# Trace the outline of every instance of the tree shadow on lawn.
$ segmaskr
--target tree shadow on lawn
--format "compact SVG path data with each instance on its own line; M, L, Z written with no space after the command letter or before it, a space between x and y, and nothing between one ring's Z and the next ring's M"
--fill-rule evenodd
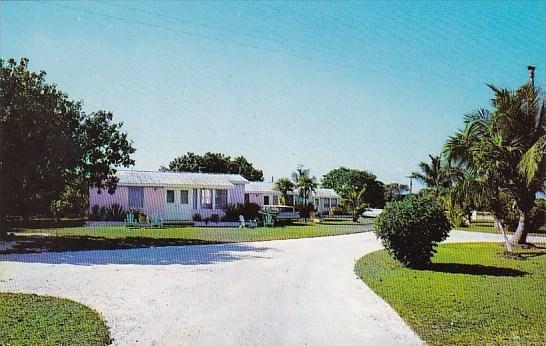
M171 246L196 245L215 244L225 243L220 241L213 241L186 239L166 238L134 237L114 238L110 238L87 236L38 236L34 235L28 236L16 236L11 239L15 243L10 250L0 251L0 254L19 253L52 252L77 251L94 250L107 250Z
M420 270L426 270L430 271L447 273L486 276L503 276L520 277L525 276L528 272L521 271L516 269L482 265L478 264L445 263L431 263Z
M142 237L131 237L120 239L112 239L92 237L38 237L32 236L18 241L14 248L0 252L0 262L7 261L26 263L60 264L83 265L131 264L142 265L167 265L174 264L191 265L212 264L220 262L230 262L247 258L268 258L255 254L258 252L273 251L273 249L238 243L225 243L196 240L166 239L154 239Z

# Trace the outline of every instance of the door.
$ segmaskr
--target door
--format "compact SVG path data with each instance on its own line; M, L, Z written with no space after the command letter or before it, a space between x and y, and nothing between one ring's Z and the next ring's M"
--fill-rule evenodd
M171 220L191 220L192 204L192 191L188 189L176 188L170 188L166 189L165 196L165 211L166 219Z

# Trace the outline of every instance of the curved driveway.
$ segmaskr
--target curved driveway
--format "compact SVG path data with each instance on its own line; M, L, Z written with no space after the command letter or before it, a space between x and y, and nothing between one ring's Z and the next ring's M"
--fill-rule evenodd
M10 255L1 257L3 270L0 291L19 291L58 296L73 299L96 309L105 317L115 343L121 345L398 345L423 344L420 340L395 312L358 279L353 270L357 258L382 247L371 232L341 236L247 243L178 247ZM498 235L452 231L451 241L499 241Z

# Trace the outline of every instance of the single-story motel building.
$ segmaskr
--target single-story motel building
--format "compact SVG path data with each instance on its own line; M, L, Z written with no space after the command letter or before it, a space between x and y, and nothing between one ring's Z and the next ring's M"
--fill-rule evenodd
M108 207L116 202L125 210L139 209L146 215L169 220L191 221L194 214L199 214L204 218L216 214L223 216L225 207L229 204L241 204L247 202L255 203L261 206L280 204L280 192L274 189L274 183L262 182L250 182L239 174L187 173L182 173L151 171L119 170L116 174L118 181L117 188L113 194L109 194L107 190L91 187L89 193L90 212L94 205ZM313 203L320 213L327 212L329 208L338 206L341 198L331 189L325 189L319 188L309 196L308 201ZM303 198L295 191L290 193L288 204L301 203Z

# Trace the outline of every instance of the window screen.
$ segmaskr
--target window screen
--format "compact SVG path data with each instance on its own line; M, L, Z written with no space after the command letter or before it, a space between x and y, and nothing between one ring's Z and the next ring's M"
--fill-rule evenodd
M167 190L166 193L167 203L174 203L174 190Z
M180 193L180 204L188 204L189 202L189 198L188 191L186 190L181 190Z
M224 189L220 190L216 190L215 204L215 208L218 209L223 209L227 204L228 191Z
M201 192L201 208L206 209L212 209L212 190L208 189L202 189Z
M128 194L128 202L129 208L133 208L134 209L139 208L143 208L143 202L144 198L143 193L143 188L141 187L129 187Z

